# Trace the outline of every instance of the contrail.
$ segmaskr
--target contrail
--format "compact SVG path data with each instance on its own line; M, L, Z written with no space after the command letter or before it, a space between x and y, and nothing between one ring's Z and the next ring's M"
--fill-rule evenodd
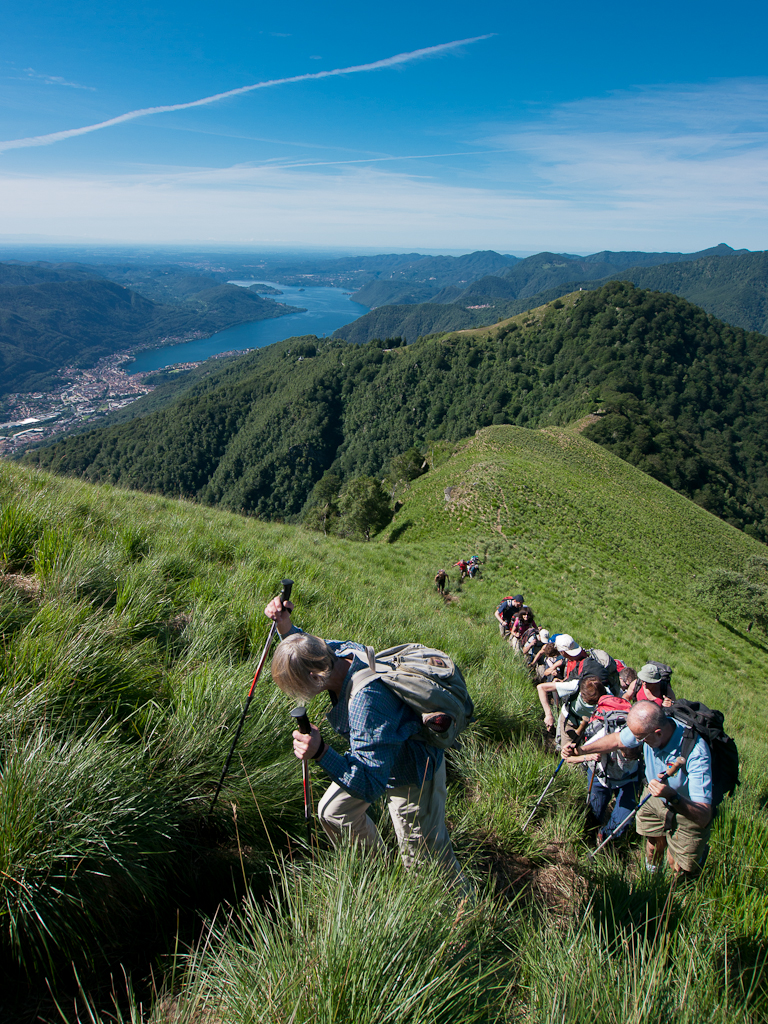
M149 115L182 110L214 103L224 99L257 90L280 85L370 71L394 66L422 58L429 57L457 47L490 38L494 33L450 42L395 55L372 63L260 82L188 102L158 106L131 111L92 125L31 137L4 141L0 141L0 151L46 145Z

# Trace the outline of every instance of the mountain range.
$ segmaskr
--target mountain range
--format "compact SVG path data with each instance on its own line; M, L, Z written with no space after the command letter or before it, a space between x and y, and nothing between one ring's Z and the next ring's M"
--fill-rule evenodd
M626 282L612 282L592 291L578 292L485 329L445 334L402 347L375 340L361 346L338 339L291 339L232 361L197 381L166 407L117 426L88 432L26 453L27 462L98 481L190 498L269 519L299 517L314 486L328 470L343 479L361 475L380 475L398 452L439 439L458 440L485 426L504 423L530 427L569 424L584 417L584 434L736 526L762 539L768 538L768 338L722 323L682 298L638 289Z
M390 282L377 281L363 287L353 297L376 307L375 297L382 297L384 302L363 317L336 331L336 336L361 343L375 338L401 337L410 342L423 334L486 325L546 303L577 288L594 289L611 280L629 280L641 287L682 295L724 321L746 329L768 333L768 253L736 251L723 244L698 253L601 252L584 258L544 252L518 261L496 273L480 276L463 287L448 283L427 295L422 284L421 292Z

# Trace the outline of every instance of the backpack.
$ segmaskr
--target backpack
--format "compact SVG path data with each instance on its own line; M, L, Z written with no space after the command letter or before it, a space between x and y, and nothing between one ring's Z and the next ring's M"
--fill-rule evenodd
M587 649L588 657L583 660L578 674L578 678L589 675L594 675L599 678L614 697L620 698L621 692L618 669L615 660L604 651L597 649Z
M398 645L378 653L366 646L369 668L360 670L353 675L350 699L369 682L378 678L408 706L420 715L423 725L418 737L424 743L444 749L457 745L457 737L474 719L474 707L461 672L452 660L444 652L416 643Z
M678 699L667 710L667 715L686 727L681 746L681 755L687 758L693 748L698 737L702 737L710 748L713 789L713 811L727 794L732 794L740 783L739 776L739 757L736 742L723 731L724 717L720 711L714 710L699 702Z
M602 784L609 788L616 788L637 779L639 774L639 756L629 757L617 749L602 754L597 762L593 764L595 774ZM601 731L605 734L614 733L624 728L628 711L632 705L624 699L605 694L598 702L596 711L586 729L586 743Z
M663 663L653 661L649 663L658 669L661 676L660 685L661 697L664 698L667 696L671 683L671 676L673 671L672 667Z

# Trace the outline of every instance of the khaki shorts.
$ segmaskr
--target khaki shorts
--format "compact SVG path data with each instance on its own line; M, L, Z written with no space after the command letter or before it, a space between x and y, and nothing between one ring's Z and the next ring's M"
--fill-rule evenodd
M696 825L681 814L675 816L676 826L673 831L665 832L664 826L668 809L660 797L651 797L639 810L636 816L636 830L639 835L649 839L665 837L670 852L679 867L688 872L695 872L698 868L698 862L707 847L711 831L711 822L703 828ZM646 797L650 791L646 786L641 797Z

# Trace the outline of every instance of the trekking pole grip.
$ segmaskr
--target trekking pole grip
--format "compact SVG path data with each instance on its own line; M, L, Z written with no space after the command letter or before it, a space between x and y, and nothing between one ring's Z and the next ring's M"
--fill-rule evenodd
M290 713L291 715L296 721L298 729L302 734L311 734L311 725L304 706L300 706L293 709Z
M280 596L281 603L284 603L290 599L291 592L293 584L293 580L289 579L282 579L282 590Z

